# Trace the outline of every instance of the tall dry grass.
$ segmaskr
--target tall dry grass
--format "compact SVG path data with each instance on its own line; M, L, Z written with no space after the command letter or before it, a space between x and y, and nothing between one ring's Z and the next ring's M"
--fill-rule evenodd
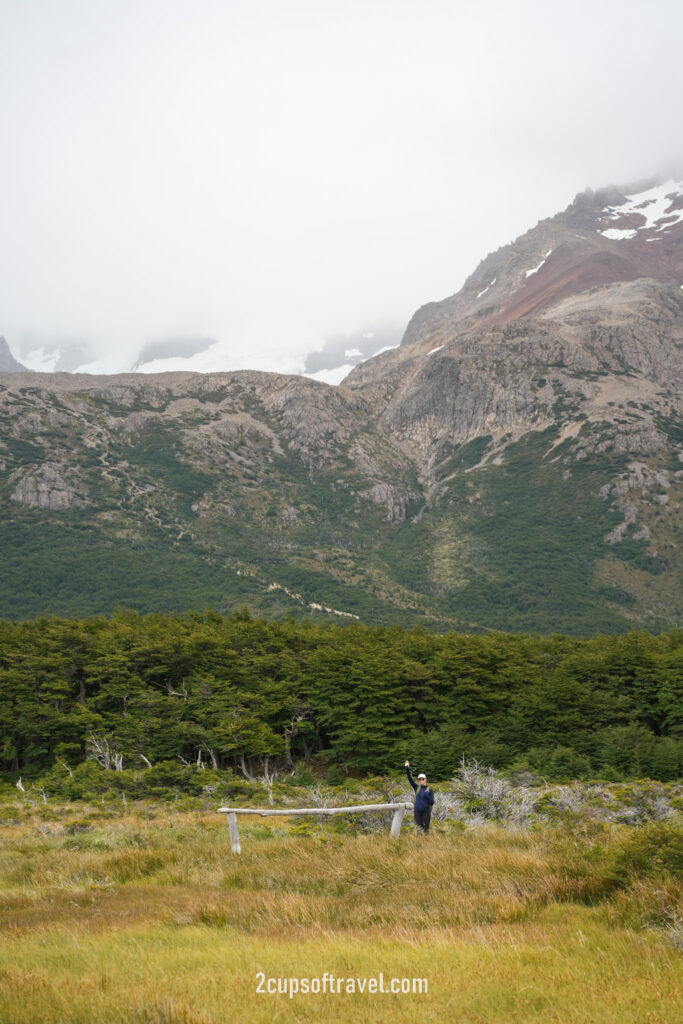
M492 825L468 831L443 823L426 839L407 827L398 842L381 835L348 836L323 827L305 835L291 835L286 820L266 828L258 821L242 826L243 856L231 856L225 820L212 815L146 810L109 817L66 809L49 820L36 815L0 831L0 1023L24 1024L137 1021L145 1024L224 1024L229 1021L440 1021L450 1019L491 1024L528 1021L661 1023L674 1018L681 955L668 937L680 918L681 882L666 866L649 871L630 828L609 828L586 821L573 828L505 829ZM293 999L255 994L257 969L276 976L362 975L428 976L428 996L312 996ZM645 851L659 840L651 830Z
M680 985L674 950L647 933L605 929L588 907L546 908L533 923L448 930L417 927L403 935L289 935L283 930L271 937L206 926L137 926L90 933L77 928L48 928L15 940L4 957L0 998L0 1019L15 1024L96 1024L217 1024L283 1021L329 1022L392 1021L401 1024L467 1021L476 1024L522 1024L557 1021L569 1024L669 1024L675 1017ZM321 977L325 971L337 977L427 977L427 995L323 995L294 998L256 994L258 970L271 977Z
M314 931L413 928L417 917L433 927L469 926L488 922L520 920L554 900L591 900L600 890L595 873L569 859L547 833L484 828L465 833L454 829L425 838L408 832L396 843L381 835L347 837L327 832L293 837L257 826L253 837L249 827L243 828L243 857L232 857L224 825L196 826L187 823L152 827L124 821L81 835L21 837L9 864L7 850L2 857L4 885L0 895L0 925L20 929L25 916L34 927L43 909L46 922L65 913L71 918L90 918L97 904L100 918L125 906L125 914L141 920L166 918L175 904L184 918L199 923L233 927L241 931L269 931L278 927Z

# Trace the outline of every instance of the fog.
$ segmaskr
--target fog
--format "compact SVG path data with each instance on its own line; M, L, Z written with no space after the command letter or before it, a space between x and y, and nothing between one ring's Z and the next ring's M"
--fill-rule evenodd
M570 4L500 0L479 5L443 0L344 0L59 0L0 0L0 120L4 150L0 164L0 330L16 355L35 368L55 365L44 349L57 345L75 354L70 363L105 371L125 370L167 337L182 347L204 338L216 343L191 358L204 369L260 368L296 372L326 340L405 323L419 305L455 292L484 255L568 204L578 190L646 177L681 160L680 98L683 93L683 6L670 0L577 0Z

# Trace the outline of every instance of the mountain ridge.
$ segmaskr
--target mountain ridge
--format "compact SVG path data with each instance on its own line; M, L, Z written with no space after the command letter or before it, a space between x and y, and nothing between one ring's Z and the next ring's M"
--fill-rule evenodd
M339 616L390 625L423 621L432 628L618 632L639 624L658 630L681 622L680 502L683 479L681 412L683 295L677 276L683 244L683 190L646 181L640 193L613 189L580 194L568 208L482 261L457 295L417 310L399 347L358 364L338 388L302 377L260 372L133 374L97 378L81 374L10 374L0 377L0 495L5 572L0 584L1 615L107 612L124 603L143 610L248 604L267 615ZM574 274L582 259L588 277Z
M543 220L513 241L488 254L468 277L459 292L443 300L429 303L417 310L407 326L401 345L411 345L428 335L435 339L444 319L460 323L462 329L504 323L535 312L568 295L600 285L646 277L679 284L683 278L683 253L680 236L683 213L683 181L652 178L635 184L580 192L564 211ZM662 224L641 234L631 226L647 219L645 213L654 200L648 194L659 189L676 197L671 204L678 219L675 225ZM619 209L628 206L628 195L645 196L643 209L619 213ZM620 230L636 232L632 238L605 238L604 231L619 231L618 224L626 225ZM657 237L657 253L648 252L647 247Z

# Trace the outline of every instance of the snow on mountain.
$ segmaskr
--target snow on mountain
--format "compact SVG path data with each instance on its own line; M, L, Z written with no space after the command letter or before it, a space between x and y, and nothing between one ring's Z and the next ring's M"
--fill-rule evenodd
M626 196L626 202L606 206L603 212L613 221L628 221L629 226L621 228L609 228L598 232L610 240L623 240L633 238L640 232L649 231L666 232L678 223L683 222L683 182L671 179L666 182Z
M400 345L385 345L380 348L369 356L361 359L355 358L353 363L345 363L337 367L311 372L304 371L302 375L308 378L324 382L335 386L340 384L355 367L370 360L383 353L397 349ZM356 353L346 353L355 357Z
M545 254L543 258L539 264L533 268L525 272L525 277L527 278L537 273L543 266L548 258L551 254L553 250L549 249Z
M22 360L27 369L37 372L54 372L59 358L59 353L55 350L51 351L41 346L28 352L22 352Z
M132 372L143 374L171 372L209 373L237 371L246 369L303 376L337 386L358 363L397 346L385 343L393 334L386 330L376 332L354 332L350 337L362 339L362 348L354 344L328 349L326 365L315 365L315 343L309 343L306 349L283 344L283 353L276 356L269 352L260 355L256 344L226 342L203 338L179 339L175 338L145 343L134 362L127 351L117 348L96 356L84 347L77 352L54 343L35 345L22 353L21 367L35 372L52 373L63 371L96 375L108 375ZM397 338L398 332L394 329L393 336Z
M580 192L566 210L542 221L519 238L485 257L457 294L419 308L403 334L402 347L420 340L428 351L437 350L457 326L458 330L502 325L536 313L573 294L614 282L648 278L679 285L683 279L683 180L679 176ZM390 322L327 336L321 346L317 338L294 333L280 338L279 353L261 352L257 336L219 341L203 336L169 337L145 343L135 359L123 344L99 355L94 343L70 339L55 343L34 337L20 349L20 359L28 369L44 372L68 371L97 374L129 372L154 373L174 371L212 373L250 369L305 376L337 386L354 367L396 347L402 328Z
M303 356L297 352L282 352L275 356L271 353L260 353L255 345L245 344L237 346L232 343L216 342L203 350L188 356L173 356L153 359L136 365L136 373L153 374L164 372L195 372L206 373L227 372L247 369L286 374L301 374L303 366Z
M305 372L301 375L310 379L319 381L334 386L338 386L357 364L352 364L348 363L333 369L325 369L310 373Z

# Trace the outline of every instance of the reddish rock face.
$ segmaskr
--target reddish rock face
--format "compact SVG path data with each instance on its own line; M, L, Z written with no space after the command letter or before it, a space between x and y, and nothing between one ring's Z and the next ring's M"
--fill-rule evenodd
M649 278L667 283L679 283L683 277L683 223L677 221L667 230L655 233L646 231L640 232L631 238L607 239L600 232L594 237L577 240L577 244L563 243L554 250L539 271L525 282L500 313L492 316L490 323L505 323L541 310L568 296L602 285L645 278Z
M460 334L533 316L569 296L604 285L647 278L670 284L683 283L683 181L652 180L621 188L613 187L579 194L565 211L542 222L510 244L486 257L455 296L423 306L413 317L405 333L402 345L423 343L435 346Z

